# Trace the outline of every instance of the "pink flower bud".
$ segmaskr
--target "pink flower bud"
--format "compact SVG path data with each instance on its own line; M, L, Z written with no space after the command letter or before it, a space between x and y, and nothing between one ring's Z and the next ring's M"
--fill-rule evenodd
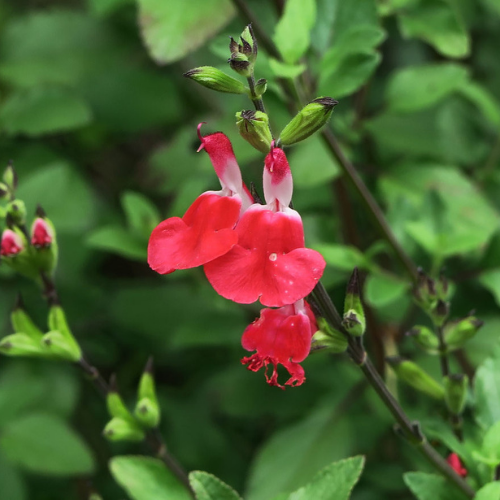
M19 253L24 249L24 245L21 237L12 230L7 228L2 234L0 251L0 255L7 257L13 256Z
M452 453L448 456L447 461L448 463L451 467L458 475L462 477L466 477L468 472L467 471L463 466L459 457L456 453Z
M44 219L39 217L34 222L32 226L31 233L31 241L32 245L36 248L45 248L50 246L53 240L53 234L52 230L49 225Z

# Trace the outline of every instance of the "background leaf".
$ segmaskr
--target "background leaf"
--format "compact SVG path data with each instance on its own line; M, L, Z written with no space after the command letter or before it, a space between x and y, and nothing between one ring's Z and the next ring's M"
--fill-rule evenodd
M479 424L485 429L487 429L500 420L500 349L497 347L492 357L485 360L477 371L474 380L474 391L476 399L475 417Z
M242 500L233 489L211 474L200 471L194 471L189 474L190 483L196 495L196 500Z
M460 491L443 477L432 474L417 472L409 472L404 475L404 481L418 500L465 500L467 497Z

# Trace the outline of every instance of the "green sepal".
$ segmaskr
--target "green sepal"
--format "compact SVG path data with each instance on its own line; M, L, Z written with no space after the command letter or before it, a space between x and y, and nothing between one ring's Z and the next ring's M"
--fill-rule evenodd
M10 195L10 190L7 184L0 182L0 200L2 200L7 199Z
M329 120L338 101L329 97L320 97L307 104L286 126L281 133L277 143L278 147L293 145L305 139L323 127Z
M439 354L439 341L436 335L432 330L425 326L417 325L407 332L406 335L411 338L414 343L419 347L431 354Z
M7 204L6 209L7 216L10 216L12 222L20 226L24 225L26 222L26 208L25 204L22 200L16 199Z
M361 336L365 333L366 327L366 322L365 315L360 295L359 273L357 268L355 268L348 283L344 305L344 314L342 324L349 334L356 336Z
M82 355L80 347L74 342L68 340L68 337L61 332L56 330L47 332L41 340L46 347L47 352L49 352L51 356L60 359L75 362L79 361L81 359Z
M331 327L325 319L321 317L317 317L317 321L319 330L312 336L311 353L322 351L333 353L342 353L346 351L348 346L348 340L341 332Z
M428 276L426 274L420 267L418 270L418 279L413 292L415 301L426 313L430 314L433 309L434 309L439 298L437 293L435 281Z
M9 164L6 168L3 175L3 180L11 192L13 192L17 189L18 179L17 174L12 163L9 163Z
M269 153L272 141L273 140L269 126L269 120L267 114L259 111L247 110L236 113L236 121L239 133L246 141L256 149L265 154Z
M222 93L243 94L247 94L248 90L242 82L211 66L201 66L184 73L184 76L191 79L205 87Z
M446 302L440 299L438 299L434 308L430 311L430 315L435 325L440 327L443 326L447 319L448 318L450 305L449 302Z
M415 389L436 399L444 399L444 390L441 385L414 362L397 357L388 357L387 360L393 369L399 379L411 386Z
M48 318L48 327L50 331L57 331L64 339L64 344L67 348L69 354L70 352L72 361L77 361L82 358L81 348L73 335L68 324L64 311L60 305L55 304L50 307ZM60 342L57 335L55 341Z
M463 374L453 374L443 378L444 391L444 396L446 404L450 412L455 415L459 415L462 413L466 403L467 397L467 389L469 381L468 377Z
M453 350L461 348L467 341L475 336L483 324L483 322L474 316L470 316L457 321L449 322L445 325L443 333L444 333L445 342L449 350Z
M109 413L111 417L120 419L125 420L131 423L135 423L135 419L124 403L121 397L116 390L112 389L108 393L106 398L107 408Z
M87 500L103 500L103 499L100 495L96 493L92 493L89 497L89 499Z
M43 333L36 325L20 304L18 303L11 313L11 321L14 332L21 332L25 334L38 342L42 340Z
M19 332L3 337L0 341L0 353L8 356L17 357L50 357L51 355L47 351L44 344L38 339L33 338L31 335Z
M156 401L154 401L146 397L139 400L135 408L134 414L137 419L142 425L146 427L153 428L157 427L160 421L161 416L159 407Z
M142 441L145 436L143 429L134 421L117 417L113 417L107 424L104 429L103 434L109 441Z

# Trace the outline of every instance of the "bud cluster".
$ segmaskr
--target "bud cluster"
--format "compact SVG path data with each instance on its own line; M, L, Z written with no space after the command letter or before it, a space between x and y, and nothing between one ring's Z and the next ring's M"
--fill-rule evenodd
M157 398L154 380L152 372L152 358L147 363L139 384L137 402L133 413L129 410L119 395L115 377L113 376L110 382L110 386L107 398L107 406L111 419L106 425L103 432L104 436L112 441L141 441L145 438L145 434L148 429L156 428L160 421L160 410Z

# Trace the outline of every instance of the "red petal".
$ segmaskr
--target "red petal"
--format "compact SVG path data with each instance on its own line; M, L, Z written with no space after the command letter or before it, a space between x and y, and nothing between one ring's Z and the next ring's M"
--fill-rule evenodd
M152 232L148 247L148 262L151 268L161 274L167 274L177 269L185 269L199 266L225 254L236 244L238 237L234 227L238 219L241 203L238 198L222 197L216 194L206 193L198 197L185 214L183 218L173 217L162 222Z
M238 244L231 251L204 266L206 276L214 288L220 295L239 303L251 303L259 299L264 306L278 307L296 302L310 293L322 275L325 265L323 257L314 250L303 248L304 241L302 223L297 213L291 210L291 213L275 212L258 208L250 208L242 217L236 229L239 236Z

